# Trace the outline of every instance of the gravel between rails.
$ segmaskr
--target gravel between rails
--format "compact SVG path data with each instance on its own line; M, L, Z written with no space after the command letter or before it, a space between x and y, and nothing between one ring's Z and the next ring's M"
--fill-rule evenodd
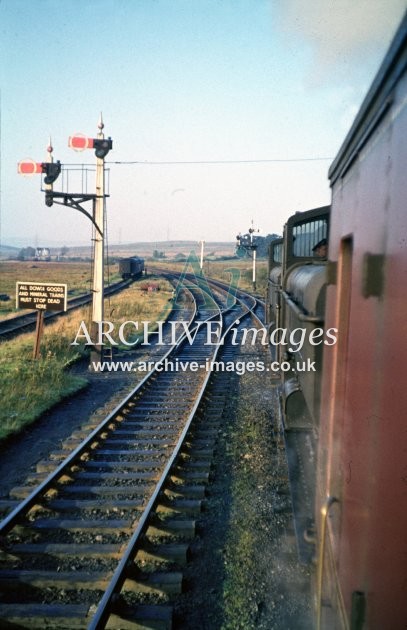
M187 589L175 605L175 630L311 630L310 570L298 561L292 518L292 513L284 446L278 434L276 404L278 393L269 372L252 372L240 376L231 373L228 378L222 377L228 392L215 458L212 478L209 484L206 508L199 523L199 533L192 546L192 560L184 573ZM268 353L262 349L247 346L241 348L239 360L268 360Z

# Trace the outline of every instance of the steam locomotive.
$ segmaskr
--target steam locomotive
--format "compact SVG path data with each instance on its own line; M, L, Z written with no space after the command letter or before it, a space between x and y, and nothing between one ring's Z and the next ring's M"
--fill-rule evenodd
M407 628L407 431L406 426L407 392L402 376L407 364L407 213L406 209L407 189L407 20L405 16L384 61L329 172L332 195L331 206L294 214L286 223L283 237L270 244L266 309L270 332L304 330L304 344L275 345L276 358L290 367L282 373L281 406L299 553L304 562L316 561L314 589L316 629L378 630ZM299 371L296 364L310 358L315 370ZM335 337L335 343L326 343L327 330Z
M145 268L144 259L137 257L132 257L128 258L119 260L119 272L123 279L137 278L141 276Z

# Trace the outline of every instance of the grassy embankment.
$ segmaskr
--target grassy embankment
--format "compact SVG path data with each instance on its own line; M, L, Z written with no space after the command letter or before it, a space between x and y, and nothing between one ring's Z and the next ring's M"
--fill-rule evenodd
M70 346L77 334L81 321L85 321L89 327L89 307L83 307L45 326L41 349L41 358L36 361L32 359L34 336L33 332L23 334L12 340L0 342L0 382L1 386L0 403L0 439L17 432L32 422L53 405L65 397L86 386L87 380L83 377L73 375L66 369L69 364L85 355L89 351L83 346ZM153 322L167 317L172 286L163 279L153 281L161 288L156 292L146 292L141 288L148 280L142 279L132 284L129 288L105 301L105 318L118 325L127 320L148 320Z

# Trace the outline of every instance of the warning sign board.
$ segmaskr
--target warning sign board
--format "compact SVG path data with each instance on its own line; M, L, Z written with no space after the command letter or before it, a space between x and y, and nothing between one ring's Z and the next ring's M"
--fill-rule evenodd
M16 304L17 308L32 309L43 311L67 311L67 284L23 282L17 282L16 289Z

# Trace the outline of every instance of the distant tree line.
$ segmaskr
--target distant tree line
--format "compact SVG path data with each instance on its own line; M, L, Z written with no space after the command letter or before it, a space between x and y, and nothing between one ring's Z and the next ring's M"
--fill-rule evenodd
M34 259L36 251L34 247L29 246L21 249L18 254L17 259L20 260L29 260Z
M19 252L16 259L22 261L27 260L34 260L38 254L38 250L43 248L36 248L31 246L27 246L29 247L22 248ZM66 258L69 252L69 248L66 246L62 246L60 250L59 256ZM81 260L80 256L77 260ZM55 255L58 257L58 254Z

